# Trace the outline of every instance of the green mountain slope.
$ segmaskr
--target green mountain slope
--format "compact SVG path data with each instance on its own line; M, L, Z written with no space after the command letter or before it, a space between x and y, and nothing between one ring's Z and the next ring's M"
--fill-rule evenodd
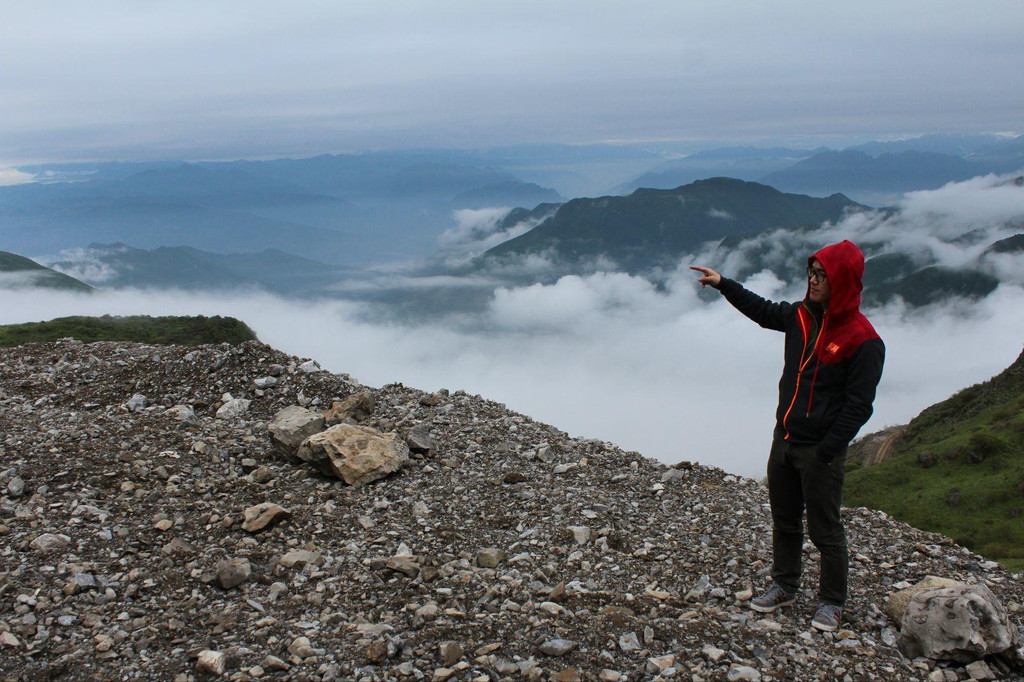
M959 543L1014 570L1024 570L1024 353L1008 368L987 382L974 385L927 409L909 423L887 459L876 465L860 468L855 464L847 474L844 505L877 508L916 527L950 536Z
M76 316L59 318L49 321L0 326L0 347L18 346L24 343L47 342L69 337L85 342L104 341L125 341L152 344L169 344L192 345L224 343L239 344L257 338L254 332L242 322L234 318L217 316L169 316L163 317L141 316L105 316L99 317Z
M572 200L562 205L554 216L529 232L496 246L484 254L484 261L538 255L570 262L584 262L602 257L611 259L626 271L635 272L676 262L682 254L704 242L731 235L838 220L847 210L865 208L838 194L822 199L784 193L764 185L727 178L712 178L669 190L640 189L629 195Z
M6 251L0 251L0 289L19 289L40 288L64 291L87 292L94 292L94 288L72 277L46 267L28 258Z

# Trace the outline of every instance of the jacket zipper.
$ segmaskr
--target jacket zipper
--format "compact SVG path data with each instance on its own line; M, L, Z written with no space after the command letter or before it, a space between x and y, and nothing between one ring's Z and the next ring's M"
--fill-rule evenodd
M797 315L800 324L804 342L804 349L802 353L797 375L792 399L783 418L783 428L787 430L783 438L787 440L791 437L787 426L788 418L795 404L799 391L802 372L815 354L815 352L821 339L823 329L819 331L814 345L809 354L806 347L808 332L806 324L803 317L804 308L802 306ZM813 379L812 381L812 391L813 389ZM805 359L804 354L807 354Z

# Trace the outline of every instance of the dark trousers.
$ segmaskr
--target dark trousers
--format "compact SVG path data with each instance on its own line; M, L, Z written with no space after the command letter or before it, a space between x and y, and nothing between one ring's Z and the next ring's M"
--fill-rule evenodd
M806 508L808 534L821 555L821 565L818 597L821 602L843 606L846 601L849 557L840 511L845 464L845 452L829 464L819 462L814 445L796 445L777 437L773 443L767 467L767 476L773 523L773 580L787 592L796 593L800 585L803 538L803 516Z

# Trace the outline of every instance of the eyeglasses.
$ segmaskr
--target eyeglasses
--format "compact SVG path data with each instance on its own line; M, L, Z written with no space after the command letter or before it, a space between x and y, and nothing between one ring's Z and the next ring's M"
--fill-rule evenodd
M823 282L827 280L827 276L824 270L819 268L808 267L807 272L808 280L811 281Z

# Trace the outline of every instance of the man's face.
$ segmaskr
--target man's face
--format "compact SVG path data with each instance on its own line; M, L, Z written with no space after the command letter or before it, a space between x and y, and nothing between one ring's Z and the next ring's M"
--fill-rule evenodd
M809 273L809 299L814 302L827 306L830 299L830 287L824 269L819 261L816 259L811 262Z

